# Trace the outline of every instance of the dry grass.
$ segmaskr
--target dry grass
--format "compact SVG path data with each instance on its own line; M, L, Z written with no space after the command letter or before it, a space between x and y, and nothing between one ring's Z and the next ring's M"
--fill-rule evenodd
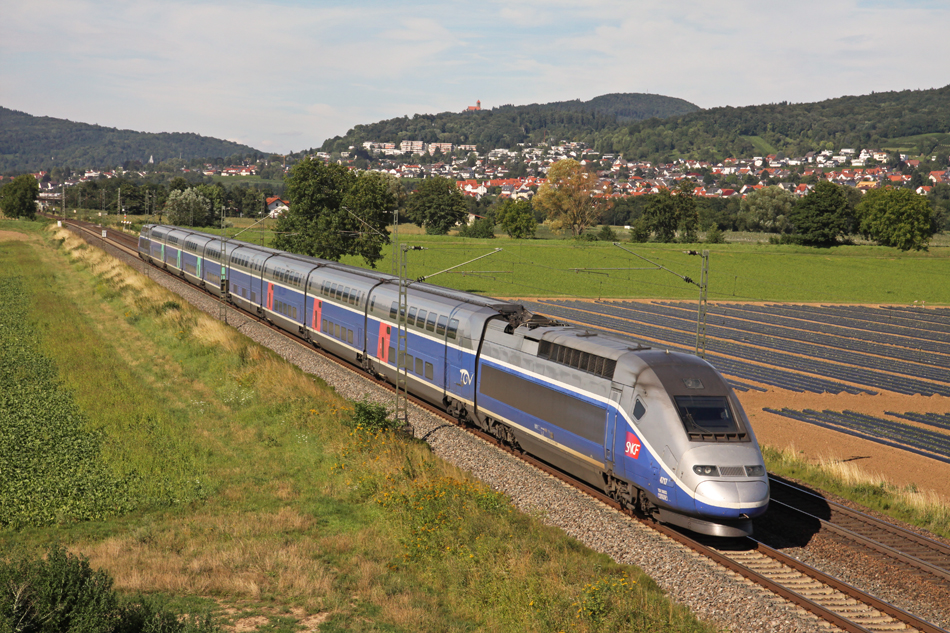
M76 543L73 548L88 556L93 566L108 570L121 590L222 596L241 599L260 599L263 594L307 601L312 608L331 591L334 573L318 559L325 547L335 548L334 537L320 538L314 520L289 507L284 507L274 512L245 513L219 516L201 515L165 526L149 523L127 534L96 543Z
M787 474L860 503L870 505L874 510L882 511L944 536L950 535L950 500L931 490L921 491L914 486L902 487L893 485L884 476L866 471L856 463L820 456L814 464L803 459L794 445L790 445L780 450L770 449L764 452L778 457L778 462L769 463L770 469L777 467L779 474Z

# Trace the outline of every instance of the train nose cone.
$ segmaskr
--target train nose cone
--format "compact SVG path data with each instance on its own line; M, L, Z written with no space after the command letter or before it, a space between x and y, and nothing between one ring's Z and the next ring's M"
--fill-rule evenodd
M696 490L697 498L710 505L716 505L724 503L733 504L739 504L743 506L754 507L767 503L769 496L768 483L761 481L742 482L710 481L706 480L697 485Z

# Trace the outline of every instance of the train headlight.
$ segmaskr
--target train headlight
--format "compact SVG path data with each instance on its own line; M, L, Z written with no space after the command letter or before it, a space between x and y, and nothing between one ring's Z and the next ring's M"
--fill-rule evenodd
M719 472L717 466L711 465L694 465L693 468L694 473L704 476L712 476L719 477Z
M765 470L764 466L760 465L755 465L753 466L745 466L745 472L748 477L761 477L765 475Z

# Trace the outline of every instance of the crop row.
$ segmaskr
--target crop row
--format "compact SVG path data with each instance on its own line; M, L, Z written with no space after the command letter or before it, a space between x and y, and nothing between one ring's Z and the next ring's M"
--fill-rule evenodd
M778 409L765 408L765 411L878 443L914 453L950 464L950 436L899 422L850 411L836 412L828 410L820 411L811 410L797 411L788 408Z
M62 519L97 519L126 509L131 505L124 492L126 483L115 477L100 458L100 450L103 439L101 432L84 429L85 418L70 394L59 381L56 368L51 360L40 352L38 340L31 328L22 279L9 276L0 279L0 474L0 527L46 526Z

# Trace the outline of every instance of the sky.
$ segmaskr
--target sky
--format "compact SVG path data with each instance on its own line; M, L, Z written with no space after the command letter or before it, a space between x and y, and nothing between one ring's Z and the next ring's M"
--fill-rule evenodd
M190 132L244 143L265 152L279 154L319 147L326 138L344 134L354 125L413 114L461 111L481 100L482 108L590 98L607 93L650 93L682 98L703 108L752 105L785 101L796 103L881 91L938 88L950 83L950 0L798 0L794 2L646 0L502 0L415 2L353 0L349 2L210 0L0 0L4 35L0 39L0 105L32 114L146 132Z

